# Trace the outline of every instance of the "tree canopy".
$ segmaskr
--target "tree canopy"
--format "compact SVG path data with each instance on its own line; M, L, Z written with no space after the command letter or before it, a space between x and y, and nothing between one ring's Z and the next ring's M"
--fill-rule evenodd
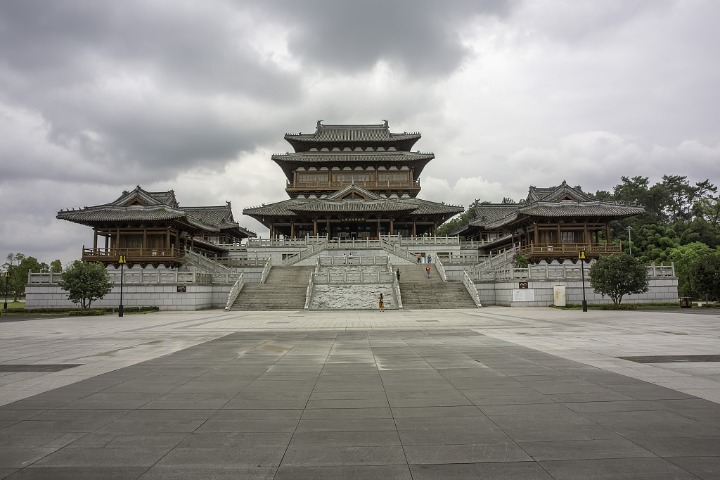
M643 293L648 291L648 285L647 268L636 258L628 254L621 253L600 258L592 265L589 272L591 285L595 292L599 293L603 296L609 296L615 305L619 305L625 295Z
M104 266L100 263L87 263L77 260L62 273L61 279L58 283L61 288L68 292L68 299L77 304L79 303L83 309L89 308L91 304L94 300L102 298L111 291L113 285L110 281Z

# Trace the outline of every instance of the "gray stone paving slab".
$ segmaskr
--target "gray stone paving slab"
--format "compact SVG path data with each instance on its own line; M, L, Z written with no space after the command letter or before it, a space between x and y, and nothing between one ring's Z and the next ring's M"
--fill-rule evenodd
M291 319L292 312L173 312L128 319L57 319L7 323L0 332L1 362L8 364L63 364L80 366L20 376L10 372L0 384L0 474L16 478L400 478L404 479L501 478L718 478L720 443L720 363L640 364L619 357L663 355L712 355L720 352L714 316L631 312L567 312L548 309L484 309L461 311L316 312ZM277 324L279 315L290 323Z

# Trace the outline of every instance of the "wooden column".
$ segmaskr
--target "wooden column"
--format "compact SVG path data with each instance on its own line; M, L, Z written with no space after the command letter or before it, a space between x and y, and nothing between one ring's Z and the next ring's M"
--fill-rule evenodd
M145 227L143 227L143 234L142 249L146 249L148 248L147 237L147 228Z
M331 238L330 222L330 218L329 215L326 219L326 233L329 239L330 238Z
M295 238L295 228L294 221L291 221L291 227L290 236L291 238Z
M531 243L535 244L539 243L538 232L538 227L537 223L534 223L534 229L533 242Z
M313 235L317 237L318 233L318 229L317 220L315 217L313 220Z
M611 229L610 231L609 223L606 223L606 234L607 244L609 245L611 242Z
M166 250L170 248L171 244L170 237L170 230L169 226L166 230L165 248Z
M394 235L394 218L391 217L390 220L389 231L389 235Z
M379 240L380 236L380 231L381 231L380 227L381 227L380 223L380 219L379 216L377 220L376 231L376 235Z
M558 222L557 227L557 233L556 242L554 243L560 244L562 243L561 236L560 225Z
M93 249L95 253L97 250L97 237L98 235L97 228L93 228L94 237L93 244Z
M417 236L416 221L417 220L413 219L412 230L412 235L413 237Z

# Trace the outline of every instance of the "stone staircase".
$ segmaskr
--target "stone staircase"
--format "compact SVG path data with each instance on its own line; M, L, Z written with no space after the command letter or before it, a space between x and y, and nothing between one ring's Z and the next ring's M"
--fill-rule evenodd
M445 309L468 308L477 308L469 293L461 282L444 282L437 271L436 266L432 264L429 280L425 271L426 264L413 265L394 267L400 270L400 288L402 301L404 309Z
M230 310L260 311L265 310L303 310L305 305L308 282L310 274L315 267L276 267L272 268L265 283L246 283L237 298Z

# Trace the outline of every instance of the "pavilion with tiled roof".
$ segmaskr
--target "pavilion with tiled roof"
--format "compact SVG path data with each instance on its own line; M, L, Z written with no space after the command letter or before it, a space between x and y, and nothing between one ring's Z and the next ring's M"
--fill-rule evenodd
M185 249L190 249L205 253L217 254L223 251L221 244L234 243L248 237L255 237L254 233L242 227L234 220L230 202L220 206L180 207L172 190L163 192L149 192L138 186L133 190L123 192L115 201L105 204L77 209L60 210L56 218L92 227L94 232L92 248L83 248L82 259L86 261L99 261L105 263L117 263L120 255L125 255L128 263L144 265L150 264L171 266L181 264ZM98 239L104 239L104 247L98 247Z
M615 203L594 200L578 186L572 187L563 181L559 186L546 188L530 187L527 198L520 204L475 204L475 218L456 233L470 239L485 241L488 248L499 249L515 246L533 261L559 259L577 259L580 250L584 250L588 259L621 251L621 246L612 243L610 221L643 213L643 208Z
M410 152L411 147L422 137L419 133L391 133L387 123L367 125L326 125L319 121L314 134L286 134L285 138L296 151L289 153L272 155L271 159L281 167L287 178L286 192L291 199L271 204L245 209L243 213L254 218L269 228L271 237L283 236L290 238L323 235L333 238L376 238L382 235L394 235L413 236L427 234L434 235L439 225L462 210L462 208L415 198L420 191L420 175L425 166L435 157L432 153Z

